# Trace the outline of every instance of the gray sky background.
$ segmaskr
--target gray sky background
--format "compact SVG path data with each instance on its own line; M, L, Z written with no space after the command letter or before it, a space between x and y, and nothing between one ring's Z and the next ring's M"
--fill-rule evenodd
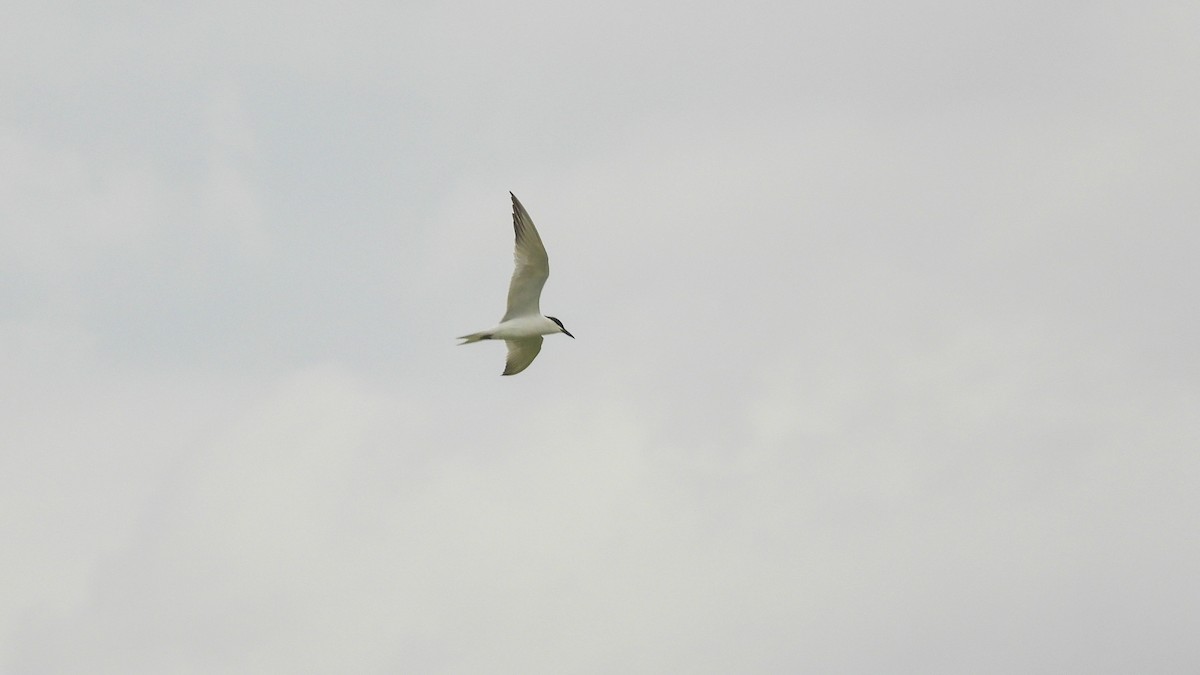
M1180 673L1200 668L1200 373L1196 259L1200 246L1200 5L1194 2L555 3L209 2L146 10L134 4L17 2L0 8L0 673ZM554 265L542 304L579 338L551 338L528 372L504 379L501 345L455 346L454 336L489 327L502 313L513 245L507 190L520 196L540 228Z

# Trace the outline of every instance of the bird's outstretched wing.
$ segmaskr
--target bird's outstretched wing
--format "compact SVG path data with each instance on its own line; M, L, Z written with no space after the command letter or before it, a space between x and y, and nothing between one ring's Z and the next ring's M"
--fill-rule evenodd
M549 274L548 257L545 248L530 216L518 199L510 192L513 205L513 221L515 233L515 268L510 284L506 313L501 322L520 316L540 316L540 295Z
M502 375L514 375L521 372L529 366L539 353L543 343L543 338L539 336L514 340L506 340L507 350L506 366Z

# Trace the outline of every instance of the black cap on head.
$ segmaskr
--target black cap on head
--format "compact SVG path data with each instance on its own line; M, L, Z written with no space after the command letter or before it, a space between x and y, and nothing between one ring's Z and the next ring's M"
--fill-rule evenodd
M565 328L560 320L556 318L551 316L547 316L547 318L557 324L561 331L574 339L574 336L568 331Z

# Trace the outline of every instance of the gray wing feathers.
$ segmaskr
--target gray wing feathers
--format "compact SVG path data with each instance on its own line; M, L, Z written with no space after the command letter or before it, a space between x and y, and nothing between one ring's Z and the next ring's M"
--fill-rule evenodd
M528 315L540 315L540 295L549 274L548 257L545 248L530 216L518 199L510 192L513 205L513 220L515 235L515 243L514 256L515 266L509 289L507 310L502 322L517 316Z
M506 340L506 345L508 350L505 370L502 375L514 375L521 372L529 366L539 353L543 343L543 338L539 336L531 338L525 338L517 340Z

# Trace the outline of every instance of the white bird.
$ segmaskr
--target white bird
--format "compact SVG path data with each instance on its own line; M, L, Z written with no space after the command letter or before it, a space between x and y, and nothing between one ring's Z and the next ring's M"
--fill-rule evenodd
M541 315L539 303L541 292L549 274L548 256L540 237L527 211L511 191L515 237L515 269L510 283L506 313L499 324L488 330L459 337L462 345L493 339L505 340L508 349L505 369L502 375L515 375L528 367L539 353L543 343L543 336L562 333L574 338L558 318Z

